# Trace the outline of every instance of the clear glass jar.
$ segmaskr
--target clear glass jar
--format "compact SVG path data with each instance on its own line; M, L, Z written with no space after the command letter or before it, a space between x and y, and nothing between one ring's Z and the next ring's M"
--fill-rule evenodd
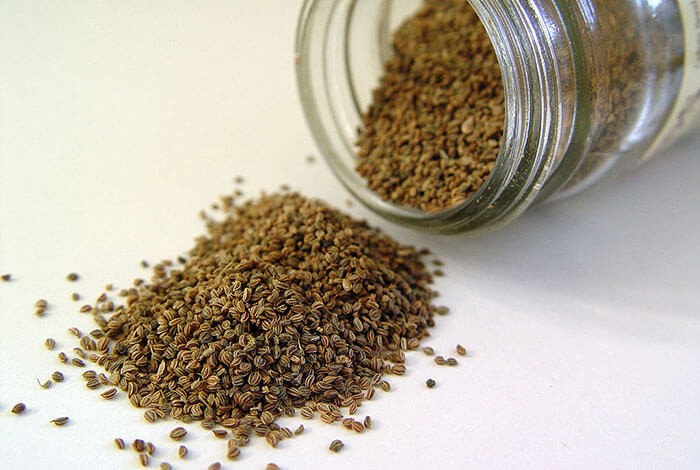
M505 96L506 120L500 152L490 177L474 196L458 205L433 214L397 206L380 199L355 171L355 146L362 115L369 104L391 50L392 33L398 25L421 5L420 0L305 0L299 19L296 46L298 88L306 117L319 148L340 181L364 204L387 219L412 227L445 233L470 231L499 226L514 219L534 203L566 196L581 191L605 176L636 165L690 129L700 129L700 10L696 0L467 0L482 21L495 49L501 70Z

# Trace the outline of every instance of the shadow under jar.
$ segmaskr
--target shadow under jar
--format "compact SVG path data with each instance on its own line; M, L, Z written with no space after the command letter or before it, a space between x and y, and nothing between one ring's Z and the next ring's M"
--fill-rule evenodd
M699 37L700 12L691 0L465 0L465 8L473 8L488 34L500 65L505 99L505 123L498 157L488 179L471 197L456 205L437 212L427 212L386 202L368 188L364 179L355 171L358 129L392 52L392 35L396 28L422 5L420 0L305 0L300 14L296 42L296 70L298 87L305 115L317 144L336 176L360 202L385 218L410 227L442 233L469 232L502 226L536 203L568 196L587 188L604 177L635 166L691 130L700 128L700 64Z

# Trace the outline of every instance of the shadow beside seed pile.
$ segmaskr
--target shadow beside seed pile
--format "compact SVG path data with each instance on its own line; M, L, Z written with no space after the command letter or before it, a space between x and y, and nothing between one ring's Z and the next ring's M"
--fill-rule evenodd
M208 235L198 238L184 267L157 271L152 283L129 290L126 306L119 306L102 330L112 341L97 362L111 372L111 381L127 392L133 405L154 409L161 418L167 415L186 421L207 420L233 429L240 435L278 433L274 419L283 414L294 415L294 409L306 406L320 412L326 423L341 419L340 407L356 407L372 394L384 373L403 374L404 349L415 349L433 323L431 276L420 259L424 253L402 245L366 225L322 204L295 194L269 195L237 207L228 207L225 221L208 220ZM94 312L105 311L96 304Z
M504 125L504 98L499 65L491 43L477 16L464 0L427 0L424 6L413 16L404 22L394 35L394 55L387 63L378 88L374 91L372 103L363 118L363 128L359 133L356 171L367 180L369 188L385 200L430 212L438 211L463 201L475 193L490 174L499 151Z

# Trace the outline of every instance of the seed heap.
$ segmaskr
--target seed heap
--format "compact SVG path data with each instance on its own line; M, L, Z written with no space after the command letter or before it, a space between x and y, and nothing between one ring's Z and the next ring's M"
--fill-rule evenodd
M187 422L193 420L234 429L237 444L254 432L274 444L294 433L275 424L276 418L302 407L304 418L318 412L325 423L342 419L341 406L355 411L364 399L370 399L385 373L404 374L404 349L417 349L433 323L431 276L420 258L427 253L402 245L369 226L298 194L263 195L259 200L230 208L224 221L207 220L208 235L199 238L184 265L166 269L155 266L153 281L128 290L126 305L104 308L107 298L90 309L104 332L97 361L109 371L111 382L126 391L131 403ZM185 437L182 427L170 433L173 440Z
M358 137L357 172L366 179L370 189L390 202L432 212L460 203L474 194L490 174L499 151L504 125L504 97L499 65L491 43L479 19L464 0L427 0L422 8L402 24L394 35L394 55L387 63L378 88L374 91L372 103L363 117L363 127Z

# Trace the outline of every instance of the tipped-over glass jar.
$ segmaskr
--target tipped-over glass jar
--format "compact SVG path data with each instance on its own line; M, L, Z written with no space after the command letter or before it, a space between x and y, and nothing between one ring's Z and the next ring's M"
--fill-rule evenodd
M513 219L535 203L569 195L585 189L605 176L635 166L691 130L700 128L700 2L695 0L464 0L475 10L493 44L501 70L505 99L505 125L499 154L488 179L473 196L458 205L433 213L395 206L378 197L355 170L355 144L362 119L392 51L392 31L422 4L419 0L305 0L299 19L296 46L298 87L306 117L319 148L340 181L364 204L387 219L412 227L445 233L471 231L499 226Z

